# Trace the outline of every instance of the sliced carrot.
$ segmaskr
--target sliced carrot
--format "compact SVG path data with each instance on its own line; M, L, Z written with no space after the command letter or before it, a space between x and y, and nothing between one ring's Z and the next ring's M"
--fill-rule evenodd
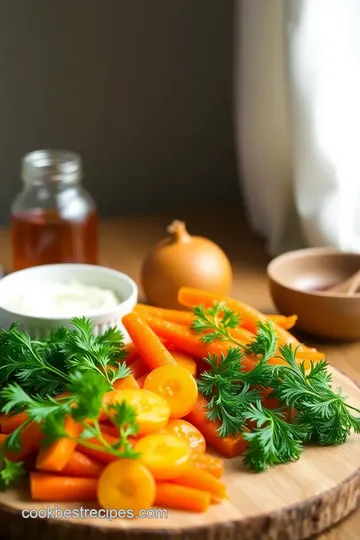
M12 433L16 429L28 419L28 416L26 412L19 412L21 413L16 413L12 415L0 414L0 427L1 433L8 434Z
M191 375L196 376L197 368L197 364L193 357L190 355L182 352L176 351L171 351L173 356L176 361L178 365L188 370Z
M221 438L218 434L218 430L221 425L219 421L210 421L207 417L207 407L208 401L203 396L199 394L197 402L193 409L185 419L198 428L203 435L207 443L227 457L234 457L241 454L246 449L246 443L241 435L229 436Z
M156 495L154 503L157 507L168 508L197 512L204 512L209 508L211 500L211 495L209 492L203 491L185 486L181 486L168 482L157 482L156 487Z
M104 467L104 465L92 458L79 451L75 450L69 460L63 468L61 472L62 475L83 478L99 478L100 475Z
M198 359L202 359L206 357L210 354L220 356L222 354L226 355L229 348L235 345L229 341L219 341L208 344L201 341L200 337L198 334L186 327L157 318L154 317L148 320L148 324L158 336L166 338L177 348L193 356ZM243 369L247 371L253 368L255 364L248 356L244 355L242 361Z
M77 442L69 438L64 437L56 441L52 444L44 448L41 448L38 454L36 462L36 468L41 471L56 472L61 471L70 459L76 447ZM65 421L64 428L65 430L71 438L77 438L81 431L81 426L74 421L72 417L67 417Z
M5 453L7 458L13 461L20 461L22 460L33 452L39 450L41 441L43 438L43 433L40 424L33 422L29 422L21 431L19 436L20 438L20 451L16 452L12 452L8 451Z
M190 459L191 463L195 466L207 472L217 478L221 478L223 474L224 466L223 460L215 456L209 455L211 454L203 453L193 452Z
M249 305L228 297L199 289L183 287L179 290L178 297L179 304L192 308L198 305L203 305L206 307L211 307L214 302L222 303L241 316L241 323L244 328L256 334L257 330L257 326L259 322L264 322L268 321L267 316ZM295 345L299 345L299 341L286 330L274 323L274 329L281 343L287 343Z
M192 450L203 453L206 449L206 442L204 437L198 429L194 426L188 422L182 419L173 419L168 422L164 429L168 433L174 435L187 442Z
M194 316L191 311L181 310L174 310L161 308L152 306L148 306L143 304L137 304L134 309L135 313L136 312L145 319L149 316L155 316L168 321L187 326L191 326L194 320Z
M227 498L227 493L226 486L223 482L216 478L211 474L198 468L194 465L188 464L183 472L177 477L172 480L173 483L198 489L205 491L207 491L216 497L221 498Z
M170 408L166 400L160 395L144 389L125 389L118 392L119 394L118 400L121 402L124 401L135 409L136 413L136 422L139 427L139 435L145 435L157 432L163 428L169 420L170 412Z
M122 320L125 328L129 334L139 353L149 369L154 369L163 365L176 365L176 362L173 357L156 334L142 318L136 312L131 312L123 317Z
M99 504L104 508L111 508L129 510L133 511L135 518L140 510L149 508L154 504L156 489L154 480L151 474L147 468L137 460L118 460L105 468L99 479L97 492Z
M160 433L142 437L135 445L135 451L140 453L140 460L149 470L153 475L155 479L172 479L180 475L185 468L189 461L191 453L190 449L187 443L174 435Z
M267 318L279 326L287 330L289 330L294 327L297 321L298 317L297 315L287 316L275 314L270 314L272 315L266 315L266 319Z
M122 379L119 379L115 381L113 385L114 389L118 390L126 388L131 388L135 389L140 387L139 386L134 376L133 375L129 375L129 376Z
M97 497L97 490L98 480L95 478L83 478L67 477L37 472L30 472L30 481L31 499L39 501L57 501L78 502L90 500L95 501Z
M139 358L133 362L130 367L133 377L136 379L140 378L143 375L149 371L149 369L146 363L140 358Z
M181 418L188 414L192 409L196 402L198 394L198 390L196 381L189 371L182 367L177 365L165 365L151 371L144 381L144 389L160 395L166 400L169 406L171 418Z

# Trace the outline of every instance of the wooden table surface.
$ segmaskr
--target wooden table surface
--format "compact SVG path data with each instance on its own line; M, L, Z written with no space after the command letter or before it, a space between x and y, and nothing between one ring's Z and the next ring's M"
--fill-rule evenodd
M269 261L262 241L247 229L241 208L234 211L215 211L211 209L194 212L184 211L168 215L133 216L104 221L100 228L100 263L127 273L139 283L141 263L147 251L160 239L166 235L166 228L172 219L181 219L187 222L189 233L209 237L225 250L231 261L234 273L233 296L246 302L265 312L275 312L269 292L266 274L266 266ZM328 361L341 371L360 384L360 343L344 344L329 344L306 337L306 342L315 346L326 353ZM360 508L359 510L324 534L317 536L317 540L360 540ZM0 228L0 262L7 272L11 270L11 251L9 230Z

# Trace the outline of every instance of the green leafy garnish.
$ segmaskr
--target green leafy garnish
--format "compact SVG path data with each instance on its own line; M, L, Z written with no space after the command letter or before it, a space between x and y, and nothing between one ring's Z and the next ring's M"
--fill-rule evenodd
M129 437L137 432L136 415L135 410L126 403L120 403L107 407L103 403L104 394L112 390L114 381L129 376L130 371L125 362L120 362L125 356L123 336L117 328L111 328L101 336L94 335L92 322L84 318L74 318L70 329L60 328L43 340L33 340L16 325L12 325L8 330L0 330L0 394L1 412L7 414L26 412L27 419L7 437L0 450L0 490L5 488L24 474L23 463L11 463L5 456L7 451L16 452L21 451L21 432L31 421L40 424L44 437L41 445L46 446L61 438L67 437L84 446L110 453L119 458L133 458L138 456L130 444ZM103 437L98 420L101 410L105 411L119 431L119 443L112 445ZM66 422L71 417L81 428L77 437L71 437L66 429Z
M208 419L220 421L219 436L242 434L248 444L244 456L244 464L258 473L277 464L295 461L299 458L304 444L310 442L322 445L336 445L344 443L352 430L360 434L360 416L360 410L349 405L341 390L333 391L331 383L331 377L326 360L311 364L310 370L306 371L305 362L297 363L296 352L291 345L278 346L278 341L274 326L270 321L259 322L256 337L249 343L243 343L230 332L241 324L238 315L219 303L215 303L211 308L206 309L202 306L194 307L195 319L191 329L201 334L202 341L210 343L216 340L225 340L232 343L234 347L229 347L226 355L209 355L205 360L211 368L202 374L198 383L199 390L208 400ZM269 397L278 400L279 408L275 410L264 407L261 401L262 390L267 390ZM258 359L250 371L243 371L243 361L245 356ZM283 361L280 365L268 362L277 356ZM249 432L247 426L252 426Z

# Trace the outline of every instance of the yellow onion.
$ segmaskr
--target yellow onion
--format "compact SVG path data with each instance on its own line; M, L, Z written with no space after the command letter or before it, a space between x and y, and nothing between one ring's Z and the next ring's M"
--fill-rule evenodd
M143 263L141 275L141 283L148 302L155 306L171 309L181 309L177 299L179 289L183 286L198 288L225 295L229 295L232 283L232 271L230 262L222 249L209 239L197 236L190 236L183 221L174 220L167 229L168 237L158 242L155 246L147 255Z

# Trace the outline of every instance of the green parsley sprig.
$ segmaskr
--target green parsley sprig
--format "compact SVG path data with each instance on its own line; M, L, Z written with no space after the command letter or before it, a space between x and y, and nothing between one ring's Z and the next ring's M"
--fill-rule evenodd
M14 324L7 330L0 330L0 387L10 383L18 383L27 392L31 395L35 394L39 396L54 396L63 392L70 380L69 376L75 370L83 372L88 370L97 372L111 385L117 380L129 375L130 371L124 362L120 362L126 355L124 347L123 334L115 328L109 329L104 335L96 336L93 332L93 323L85 318L72 318L72 328L61 328L55 331L44 340L34 340L25 332L19 329L18 325Z
M192 329L201 334L201 340L208 343L218 340L225 340L233 344L225 355L210 355L205 360L211 368L202 374L198 383L199 391L209 399L207 415L209 419L222 421L218 434L222 437L241 433L248 443L248 447L244 455L244 464L256 472L260 472L274 465L299 459L304 444L310 442L322 445L336 445L344 443L352 430L360 434L360 416L360 410L347 403L347 397L343 395L341 389L334 391L331 384L331 375L326 361L311 362L309 371L305 369L305 362L298 363L296 359L296 350L290 345L278 346L276 334L271 322L259 322L256 337L249 343L243 343L230 332L240 324L240 317L220 303L214 303L212 307L197 306L193 310L195 317ZM275 410L266 409L261 402L261 389L266 389L271 392L268 397L278 399L281 408ZM242 360L246 354L258 358L257 362L250 371L243 371ZM269 363L270 359L277 356L283 360L282 364L276 365ZM243 428L252 425L250 432ZM295 410L295 415L288 414Z

